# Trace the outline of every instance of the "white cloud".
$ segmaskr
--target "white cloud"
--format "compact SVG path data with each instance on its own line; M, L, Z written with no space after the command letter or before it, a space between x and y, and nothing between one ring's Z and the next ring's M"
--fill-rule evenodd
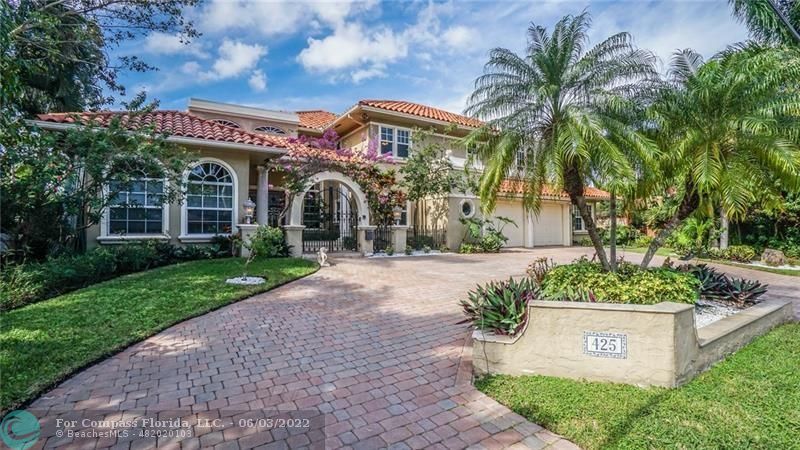
M248 84L254 91L259 92L266 90L267 84L267 80L265 75L262 70L255 70L252 74L248 80Z
M247 44L225 38L219 48L218 53L218 59L213 63L212 70L200 73L200 78L208 80L217 80L235 77L254 68L258 62L259 59L267 53L267 48L257 44Z
M181 66L180 70L183 74L190 75L197 74L202 69L199 63L195 61L188 61Z
M386 69L385 65L381 64L377 64L369 68L355 70L351 75L353 82L357 84L368 79L375 78L381 78L386 76L385 69Z
M447 29L442 35L444 42L451 47L456 48L465 48L475 43L476 37L474 30L464 26L459 25L457 26L453 26Z
M183 42L181 37L177 35L173 35L161 32L154 32L146 36L143 42L143 51L150 54L159 55L192 54L198 57L204 58L208 56L199 43L195 41L188 43Z
M390 63L406 56L408 52L408 45L404 37L396 34L388 28L382 28L374 30L365 30L361 23L349 23L336 28L333 33L321 39L309 38L307 47L300 52L297 59L306 70L321 73L337 71L348 69L355 69L351 75L355 76L356 72L361 72L360 78L364 79L365 71L372 70L378 65Z
M347 17L369 10L377 4L377 0L319 0L313 1L279 0L261 1L255 0L212 0L201 10L199 24L201 30L213 33L228 31L234 29L242 29L263 35L270 36L306 31L310 27L330 26L334 27L342 25Z

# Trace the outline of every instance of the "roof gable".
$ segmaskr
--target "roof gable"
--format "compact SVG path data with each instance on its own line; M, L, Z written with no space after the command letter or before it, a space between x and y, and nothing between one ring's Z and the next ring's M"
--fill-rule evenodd
M467 127L476 128L483 126L483 122L477 119L450 112L440 109L412 102L392 100L368 100L359 100L358 105L411 115L423 118L446 122Z

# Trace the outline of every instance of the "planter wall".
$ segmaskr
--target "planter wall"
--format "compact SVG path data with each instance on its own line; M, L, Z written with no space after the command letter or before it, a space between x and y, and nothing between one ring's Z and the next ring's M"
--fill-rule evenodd
M700 329L695 329L693 305L665 302L654 305L632 305L566 302L534 301L529 306L529 322L523 332L513 338L476 331L473 335L473 368L476 373L500 373L514 375L542 375L632 384L642 386L654 385L669 387L679 386L724 357L775 326L792 320L793 312L791 302L779 300L769 300Z

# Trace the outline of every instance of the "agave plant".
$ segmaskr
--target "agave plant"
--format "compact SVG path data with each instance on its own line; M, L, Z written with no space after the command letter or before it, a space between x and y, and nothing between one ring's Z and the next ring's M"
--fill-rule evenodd
M704 264L694 265L687 264L679 267L679 270L690 273L696 277L700 283L700 294L702 298L707 298L723 290L730 282L726 276L715 269Z
M529 278L523 278L518 281L511 278L507 281L491 282L484 286L479 286L468 294L468 299L460 302L466 316L466 319L458 323L472 323L476 328L504 335L514 335L525 325L527 318L527 307L529 302L538 296L538 286Z
M716 300L727 302L732 302L737 306L742 308L759 302L759 297L766 293L768 287L757 281L741 279L729 279L725 278L728 283L718 291L707 295L707 297Z
M688 265L679 266L679 270L693 274L700 282L700 292L701 298L725 302L732 302L739 308L757 303L759 298L767 292L767 285L762 285L761 282L742 279L729 278L715 269L704 264L692 265Z

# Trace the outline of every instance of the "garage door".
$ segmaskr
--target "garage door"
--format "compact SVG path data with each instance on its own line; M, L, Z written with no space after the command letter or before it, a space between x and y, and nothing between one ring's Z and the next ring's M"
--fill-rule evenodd
M507 247L522 247L524 244L524 218L522 204L521 202L498 202L495 209L494 216L502 216L513 220L516 225L512 224L504 225L503 234L509 238L506 244ZM497 226L503 226L499 222Z
M538 217L534 217L534 226L533 230L534 236L534 246L555 245L563 245L563 219L562 208L560 204L546 203L542 203L540 213Z

